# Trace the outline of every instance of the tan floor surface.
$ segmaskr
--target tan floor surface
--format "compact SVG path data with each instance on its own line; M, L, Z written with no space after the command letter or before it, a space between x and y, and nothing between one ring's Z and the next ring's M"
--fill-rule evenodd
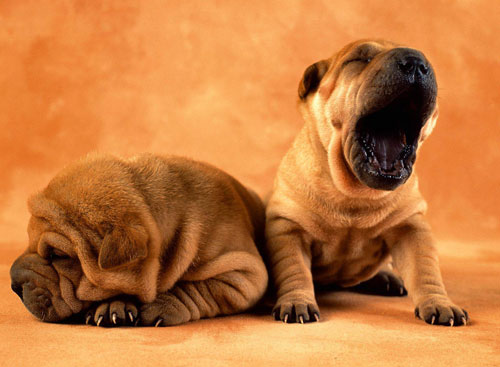
M110 329L80 325L62 325L41 323L31 316L14 293L10 291L8 271L11 262L17 254L12 251L2 251L0 267L0 336L3 341L0 345L0 366L154 366L158 365L185 366L425 366L500 366L500 250L493 252L486 246L476 246L475 250L467 249L467 244L447 242L441 244L443 274L449 294L455 302L468 310L472 321L468 326L453 328L428 325L413 317L413 307L409 298L390 298L361 295L348 292L331 292L318 295L323 318L320 323L303 325L294 324L288 325L272 320L270 316L261 314L240 315L200 321L169 328L124 328Z

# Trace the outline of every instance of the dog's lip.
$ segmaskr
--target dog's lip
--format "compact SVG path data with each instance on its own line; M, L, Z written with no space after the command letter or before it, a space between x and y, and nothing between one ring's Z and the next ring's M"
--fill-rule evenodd
M381 95L375 104L363 105L361 110L358 114L357 121L359 122L360 119L378 112L388 107L393 103L402 98L406 95L413 89L411 85L407 86L399 89L395 92L389 95Z

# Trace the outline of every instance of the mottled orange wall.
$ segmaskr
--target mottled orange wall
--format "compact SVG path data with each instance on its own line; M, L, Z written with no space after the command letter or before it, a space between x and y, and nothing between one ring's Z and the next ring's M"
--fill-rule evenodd
M422 149L418 164L422 190L430 203L429 217L439 236L468 239L497 240L500 234L500 151L498 147L500 131L500 9L497 1L405 1L268 1L118 1L2 0L0 6L0 242L23 246L28 215L25 204L27 195L45 184L64 164L90 151L97 150L129 155L143 151L183 154L211 162L225 169L263 194L270 188L277 165L302 123L296 108L296 91L302 72L309 64L327 56L347 42L364 37L386 38L421 49L435 65L440 89L440 119L433 135Z

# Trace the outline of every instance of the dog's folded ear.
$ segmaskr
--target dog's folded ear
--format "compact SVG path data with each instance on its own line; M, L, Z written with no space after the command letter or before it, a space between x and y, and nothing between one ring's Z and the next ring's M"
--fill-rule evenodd
M99 267L103 270L107 270L123 266L145 258L148 253L148 234L146 228L141 224L139 219L133 216L127 216L123 222L118 225L104 225L108 228L105 234L99 251L98 262Z
M319 86L320 82L324 75L328 70L330 64L328 60L321 60L309 66L305 71L302 79L299 85L298 92L300 99L305 99L309 93L314 92Z

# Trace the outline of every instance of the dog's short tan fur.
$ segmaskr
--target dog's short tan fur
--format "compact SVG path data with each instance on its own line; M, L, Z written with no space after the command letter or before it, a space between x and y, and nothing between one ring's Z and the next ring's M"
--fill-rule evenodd
M316 90L308 91L307 80L303 79L299 87L299 107L306 123L281 163L267 208L267 221L266 226L267 250L271 265L270 272L277 290L277 301L274 311L275 317L286 322L305 322L319 319L319 310L316 303L313 282L323 284L335 284L345 287L353 286L373 277L390 256L416 306L416 315L430 323L449 324L466 324L467 313L453 304L447 296L441 278L433 236L424 216L426 204L419 191L415 172L404 184L393 191L372 189L360 182L353 173L348 159L350 134L357 118L378 94L383 93L373 86L369 79L384 71L384 53L399 46L391 42L362 40L348 45L329 59L321 61L312 66L320 79ZM420 133L419 143L423 142L433 129L437 118L437 104ZM359 58L358 53L370 53L370 65L347 65L346 60Z
M263 238L264 209L260 199L227 174L209 165L182 158L144 155L128 160L99 155L88 157L68 167L55 177L44 190L30 198L29 206L32 216L28 227L29 247L11 268L13 285L30 311L45 321L58 321L90 308L87 322L115 324L120 319L140 320L143 325L172 325L207 317L244 311L255 304L263 294L267 285L267 272L255 243ZM121 294L134 297L121 299Z

